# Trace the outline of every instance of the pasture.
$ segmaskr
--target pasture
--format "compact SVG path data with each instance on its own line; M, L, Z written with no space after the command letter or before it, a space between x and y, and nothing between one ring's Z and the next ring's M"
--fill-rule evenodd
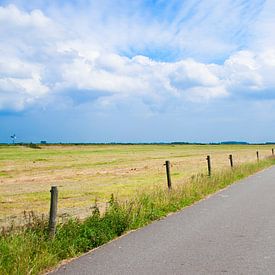
M126 200L133 196L140 190L149 189L155 186L166 189L166 177L164 164L165 160L170 160L172 165L171 170L172 181L173 185L182 184L193 175L207 173L206 156L211 154L213 173L226 169L230 169L228 155L232 154L235 165L251 162L256 162L256 150L260 152L260 158L270 156L272 145L40 145L41 149L30 148L23 146L14 146L0 145L0 225L9 224L13 221L19 222L23 216L23 211L34 211L39 214L47 214L49 207L50 187L57 184L59 191L59 213L60 217L73 216L83 218L91 213L91 207L96 200L102 209L112 194L122 200Z

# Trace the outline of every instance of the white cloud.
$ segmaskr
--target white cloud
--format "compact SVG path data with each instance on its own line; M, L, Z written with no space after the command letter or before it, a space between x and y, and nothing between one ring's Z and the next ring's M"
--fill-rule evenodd
M42 28L46 28L51 22L51 20L45 16L44 15L40 10L34 10L29 13L24 12L20 11L17 7L13 5L10 5L6 7L0 7L0 23L4 24L10 28L15 27L25 27L29 28L31 27Z
M152 42L155 46L162 47L169 41L175 42L175 48L194 46L194 51L198 51L201 46L203 51L214 53L227 51L235 48L229 43L223 44L215 33L211 33L208 39L196 42L197 38L204 38L198 26L202 26L205 22L203 10L207 6L200 4L196 16L185 20L182 28L177 31L181 24L178 17L169 25L167 21L161 23L156 21L149 22L149 16L145 14L144 23L139 15L121 17L118 22L110 16L106 18L106 22L101 27L102 17L93 12L91 16L92 20L88 24L85 17L79 23L81 28L77 29L73 17L71 27L63 17L58 20L45 15L41 10L35 10L28 12L21 10L15 6L0 7L0 34L2 38L0 42L0 109L22 110L33 104L38 104L49 96L69 97L76 98L84 91L91 94L90 98L94 100L93 93L97 94L96 98L105 97L101 100L105 105L127 98L140 98L147 104L154 106L161 106L171 101L179 105L187 101L203 101L222 97L235 96L244 90L252 93L275 88L275 81L273 76L275 72L275 51L268 46L260 49L253 48L240 51L235 51L221 64L211 64L200 62L190 58L182 58L178 61L165 62L157 61L144 55L126 56L121 53L123 46L126 53L130 47L146 48L148 43ZM217 18L211 17L210 26L214 26L224 15L221 8L213 8ZM237 18L243 7L240 6L227 20L228 24ZM246 15L241 24L250 23L250 17ZM230 1L225 1L221 5L226 8L230 7ZM223 33L224 29L221 25L218 32ZM214 50L208 49L211 44ZM261 28L264 24L259 20Z
M34 103L49 92L49 88L41 83L40 75L34 74L29 78L16 78L12 77L0 78L0 109L12 109L17 111L21 111L29 105Z

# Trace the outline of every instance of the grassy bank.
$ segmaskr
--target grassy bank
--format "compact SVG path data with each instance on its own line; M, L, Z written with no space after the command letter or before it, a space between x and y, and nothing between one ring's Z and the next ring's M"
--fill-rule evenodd
M82 221L73 218L64 224L58 226L56 236L54 240L49 240L47 236L47 222L42 220L31 217L32 222L23 228L6 232L2 232L0 239L0 274L37 274L49 267L54 266L62 260L73 257L105 243L130 230L138 228L158 219L187 206L225 187L234 182L258 171L275 164L275 160L270 158L257 163L243 164L237 167L232 171L227 169L214 174L210 177L200 174L192 177L181 184L176 185L170 192L165 189L153 188L149 191L138 194L131 200L127 202L119 202L112 196L110 200L109 207L104 214L100 215L98 208L95 206L91 216Z

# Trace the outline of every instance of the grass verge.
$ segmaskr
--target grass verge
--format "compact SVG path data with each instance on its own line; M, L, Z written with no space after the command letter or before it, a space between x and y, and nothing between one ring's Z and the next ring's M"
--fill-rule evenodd
M33 216L29 217L30 221L28 225L19 229L15 229L11 228L7 231L3 231L0 237L0 274L37 274L43 272L48 268L56 265L62 260L77 256L103 244L117 237L130 230L138 228L163 217L169 213L174 212L192 204L197 201L225 187L234 182L265 168L275 164L275 158L270 158L259 162L242 165L232 170L221 171L214 174L210 177L203 175L196 175L181 185L177 185L170 191L158 188L137 194L136 197L127 202L119 202L113 197L111 197L108 209L101 216L97 207L95 206L91 216L83 221L76 219L72 219L63 224L58 225L56 236L54 240L48 239L47 228L47 222Z

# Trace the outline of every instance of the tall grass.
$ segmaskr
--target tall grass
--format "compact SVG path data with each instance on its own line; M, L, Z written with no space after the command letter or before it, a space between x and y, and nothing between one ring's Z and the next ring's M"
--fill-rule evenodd
M117 237L130 230L138 228L165 216L170 212L174 212L187 206L225 187L234 182L271 165L275 164L275 159L270 158L256 163L242 165L231 170L226 170L215 173L210 177L203 175L197 175L180 185L174 186L171 191L159 188L137 194L136 197L127 202L119 202L112 196L110 200L108 209L102 214L100 214L96 204L90 216L83 221L76 219L71 219L65 223L58 225L55 238L51 241L48 237L47 226L47 221L32 216L29 223L25 226L21 228L12 228L3 231L0 237L0 274L38 274L50 267L54 266L64 259L74 257L101 245Z

